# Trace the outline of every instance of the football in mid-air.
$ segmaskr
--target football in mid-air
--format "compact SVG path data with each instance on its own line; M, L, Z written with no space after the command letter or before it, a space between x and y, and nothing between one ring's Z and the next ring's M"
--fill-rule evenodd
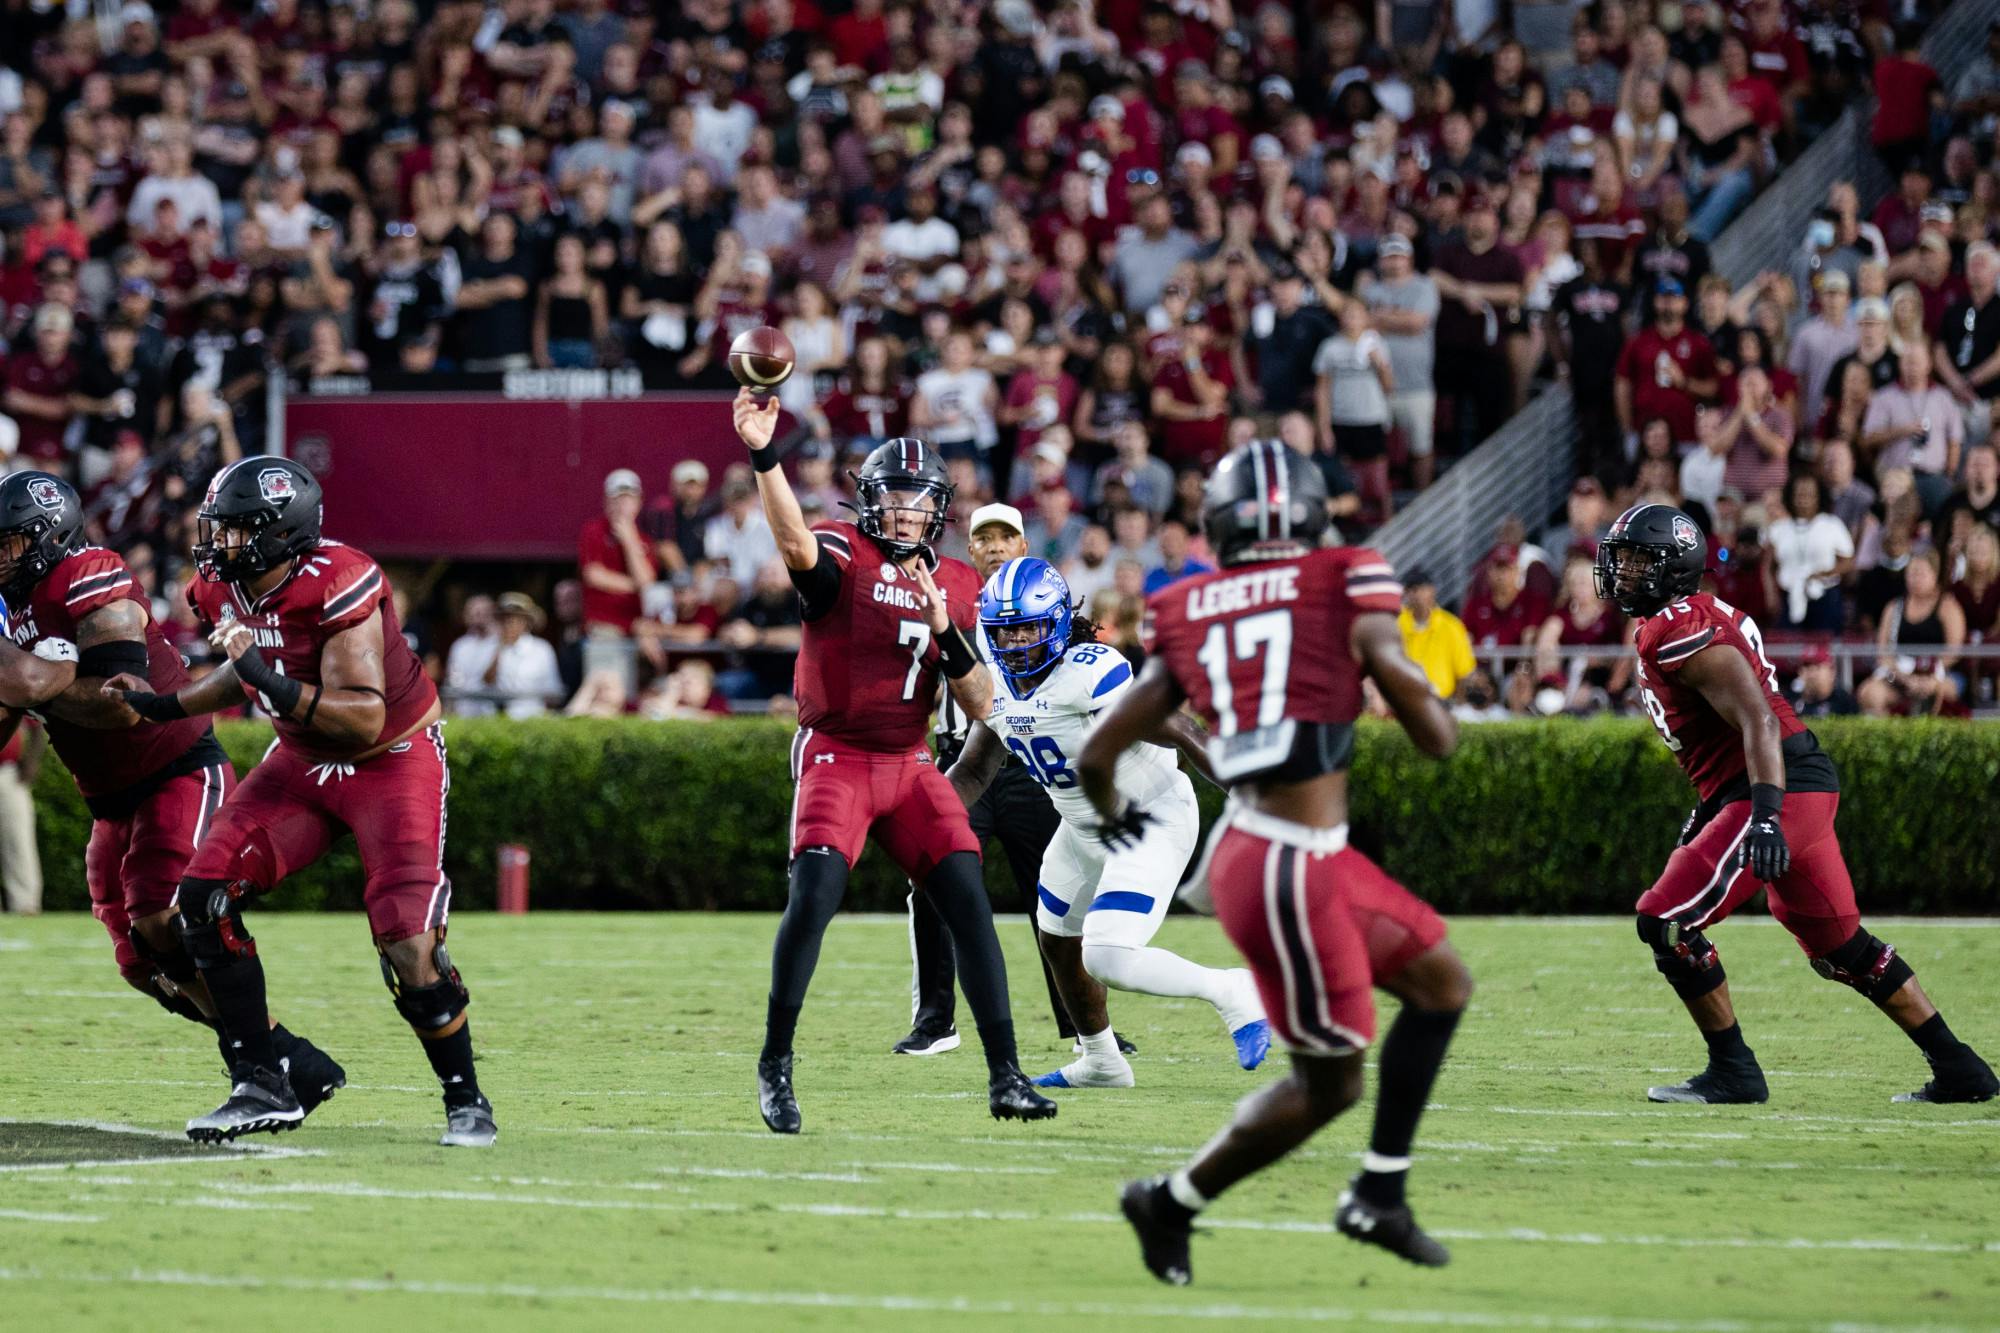
M796 359L795 350L786 334L775 327L761 326L746 331L734 339L728 357L729 369L740 384L751 389L768 392L783 383L793 372Z

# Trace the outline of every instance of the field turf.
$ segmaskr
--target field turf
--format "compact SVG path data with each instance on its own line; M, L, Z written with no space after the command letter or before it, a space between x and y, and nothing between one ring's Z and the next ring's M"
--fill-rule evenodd
M887 1055L909 1018L905 931L900 919L845 917L831 930L799 1038L804 1137L775 1139L758 1122L752 1094L773 919L754 916L459 916L452 933L502 1139L486 1153L434 1147L442 1116L428 1067L388 1001L360 916L263 915L255 921L278 1015L345 1061L351 1085L297 1133L255 1139L256 1150L192 1149L178 1131L225 1091L212 1045L119 984L102 930L85 916L0 921L0 1328L994 1329L1080 1316L1116 1329L1317 1325L1684 1331L2000 1327L2000 1107L1890 1106L1924 1077L1917 1053L1855 994L1814 978L1788 936L1760 917L1717 930L1750 1041L1771 1075L1768 1107L1649 1107L1642 1090L1698 1068L1702 1047L1624 920L1461 919L1452 931L1481 985L1420 1137L1411 1193L1422 1221L1455 1250L1449 1269L1423 1272L1330 1233L1330 1204L1366 1139L1371 1097L1302 1153L1221 1200L1194 1248L1195 1286L1170 1290L1146 1275L1114 1202L1122 1180L1175 1165L1278 1067L1243 1074L1206 1006L1113 995L1116 1025L1141 1046L1136 1091L1063 1093L1060 1119L1032 1127L989 1120L975 1044L926 1061ZM1881 920L1872 925L1910 958L1963 1037L2000 1056L2000 924ZM1002 920L1028 1072L1061 1064L1021 919ZM1230 959L1213 923L1176 917L1160 942L1206 962Z

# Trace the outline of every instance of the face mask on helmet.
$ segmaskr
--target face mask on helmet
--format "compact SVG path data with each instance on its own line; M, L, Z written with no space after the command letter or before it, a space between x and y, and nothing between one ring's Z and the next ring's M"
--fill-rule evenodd
M1627 615L1641 616L1653 614L1673 600L1672 592L1666 587L1665 578L1669 555L1663 548L1635 543L1608 540L1600 545L1594 568L1594 581L1599 596L1614 603Z
M211 582L239 582L263 572L268 568L258 537L268 523L269 519L232 519L221 522L205 514L198 516L198 538L192 550L197 569L204 579Z
M950 496L949 488L928 481L867 479L857 487L861 530L888 548L897 559L906 559L926 547L933 546L943 535Z
M981 620L994 651L995 658L1003 674L1013 679L1033 676L1060 658L1067 646L1070 616L1051 614L1031 619L991 621Z
M979 606L980 619L1002 674L1014 680L1035 676L1062 658L1071 637L1074 613L1067 584L1056 570L1038 559L1024 558L1007 562L996 572L982 591Z

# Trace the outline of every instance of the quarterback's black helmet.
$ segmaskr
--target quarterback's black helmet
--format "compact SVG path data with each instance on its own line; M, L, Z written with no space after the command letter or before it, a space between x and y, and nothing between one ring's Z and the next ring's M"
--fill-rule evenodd
M212 480L198 513L198 536L192 552L201 576L211 582L243 582L317 546L321 537L322 490L311 471L289 459L266 456L246 457L219 472ZM218 542L219 528L247 532L247 540L227 548Z
M1262 559L1283 558L1316 546L1327 524L1326 493L1323 477L1313 462L1277 439L1256 439L1235 448L1220 463L1206 484L1201 521L1211 547L1223 566Z
M83 523L82 506L78 494L67 482L44 471L23 471L10 474L0 481L0 590L10 602L23 602L34 587L80 542Z
M856 476L858 526L899 560L906 559L935 544L943 534L954 492L942 457L934 447L911 436L887 440L868 455ZM923 537L915 542L894 540L887 521L890 510L909 506L887 504L890 495L928 495L931 501Z
M1627 615L1648 616L1697 591L1706 566L1707 544L1703 533L1691 517L1673 506L1653 503L1635 506L1618 517L1600 543L1595 560L1595 581L1598 595L1613 602Z

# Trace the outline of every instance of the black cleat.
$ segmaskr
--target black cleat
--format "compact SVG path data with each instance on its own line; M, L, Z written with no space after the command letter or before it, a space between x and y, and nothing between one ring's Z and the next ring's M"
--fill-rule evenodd
M447 1127L439 1142L440 1146L467 1147L491 1147L497 1139L497 1128L490 1104L482 1094L471 1101L457 1105L447 1104Z
M1981 1057L1966 1046L1962 1056L1943 1062L1931 1061L1934 1076L1917 1090L1892 1097L1894 1103L1925 1103L1940 1104L1985 1102L2000 1094L2000 1079Z
M1120 1034L1114 1031L1114 1035L1118 1051L1121 1055L1129 1056L1138 1054L1138 1047ZM1073 1054L1080 1055L1084 1053L1080 1038L1072 1037L1073 1045Z
M1720 1066L1712 1064L1702 1072L1677 1085L1650 1087L1647 1092L1648 1100L1661 1103L1719 1104L1761 1104L1768 1101L1768 1087L1760 1067L1753 1062Z
M908 1035L892 1047L892 1054L924 1056L944 1053L959 1048L962 1039L951 1022L938 1023L930 1020L919 1020Z
M760 1059L757 1068L759 1109L764 1122L773 1133L796 1134L801 1133L802 1119L792 1085L793 1056L789 1055L774 1059Z
M344 1069L332 1057L303 1038L298 1038L296 1046L282 1061L303 1113L307 1116L331 1098L346 1082Z
M1192 1230L1189 1213L1170 1197L1164 1175L1129 1183L1121 1192L1121 1210L1139 1238L1144 1264L1156 1278L1172 1285L1188 1285L1191 1281L1191 1262L1189 1244Z
M1036 1120L1054 1118L1059 1110L1056 1103L1037 1092L1018 1068L1011 1064L991 1078L989 1085L989 1104L992 1116L996 1119Z
M1359 1242L1376 1245L1412 1263L1424 1266L1443 1267L1451 1261L1448 1249L1421 1230L1406 1204L1386 1208L1360 1198L1351 1186L1339 1197L1334 1216L1334 1225L1340 1233Z
M244 1068L228 1099L216 1110L187 1122L185 1133L192 1141L214 1143L230 1141L244 1134L262 1132L279 1132L294 1129L303 1121L305 1113L284 1072L253 1065Z

